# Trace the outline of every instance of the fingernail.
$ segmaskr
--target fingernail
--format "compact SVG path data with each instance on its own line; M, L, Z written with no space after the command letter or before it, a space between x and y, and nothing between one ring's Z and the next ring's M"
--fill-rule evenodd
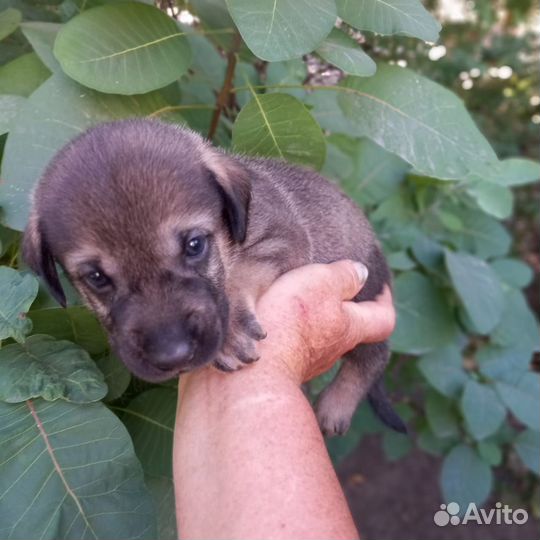
M368 271L367 267L363 264L359 262L354 262L353 264L358 276L360 281L362 285L365 283L368 277Z

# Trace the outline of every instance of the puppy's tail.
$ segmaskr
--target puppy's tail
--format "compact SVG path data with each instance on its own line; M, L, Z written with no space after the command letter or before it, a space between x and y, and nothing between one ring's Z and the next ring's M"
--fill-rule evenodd
M394 409L385 391L382 378L379 378L370 389L367 398L370 405L378 418L387 426L398 432L406 434L408 430L406 425Z

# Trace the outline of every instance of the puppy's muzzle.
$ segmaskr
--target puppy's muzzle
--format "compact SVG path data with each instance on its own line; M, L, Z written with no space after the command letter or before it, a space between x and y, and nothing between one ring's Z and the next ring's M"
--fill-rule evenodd
M161 326L147 333L142 342L142 347L146 357L157 368L164 371L168 371L178 369L188 365L193 358L195 350L195 342L191 333L179 324L165 326Z

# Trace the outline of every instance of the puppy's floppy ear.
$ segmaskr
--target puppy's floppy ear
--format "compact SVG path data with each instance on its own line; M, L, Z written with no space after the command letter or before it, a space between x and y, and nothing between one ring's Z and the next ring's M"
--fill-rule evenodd
M216 184L224 203L225 218L227 222L231 236L235 242L241 243L245 240L247 231L249 206L251 198L251 182L248 172L242 164L231 156L207 149L203 157L204 163L210 172L212 180Z
M23 259L29 267L45 281L52 295L62 307L66 307L66 297L59 279L54 259L48 245L38 218L34 211L33 211L28 224L25 230L22 245L22 251Z

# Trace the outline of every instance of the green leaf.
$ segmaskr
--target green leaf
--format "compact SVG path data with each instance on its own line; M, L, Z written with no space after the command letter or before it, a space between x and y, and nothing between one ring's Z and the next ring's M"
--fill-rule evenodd
M410 270L416 267L416 262L404 251L400 251L392 253L387 256L387 261L390 267L394 270Z
M492 466L497 466L501 464L502 460L502 452L501 447L497 444L493 442L487 441L481 441L478 445L478 452L481 458L485 461Z
M130 95L144 93L166 86L179 78L189 67L191 60L191 52L184 34L172 19L155 7L135 2L122 2L99 7L85 11L67 23L59 32L55 42L54 54L60 63L64 72L81 84L103 92Z
M435 436L442 439L459 436L458 418L456 412L453 407L453 401L446 398L435 392L430 392L427 397L425 407L426 416L430 427Z
M443 246L422 232L416 235L415 241L412 246L412 251L415 258L427 269L436 272L443 269L444 253Z
M177 402L177 393L175 389L161 387L146 391L134 398L126 408L113 407L113 410L117 410L122 413L121 417L132 437L136 453L146 474L153 476L159 476L172 477L172 452L173 436Z
M518 347L522 350L531 352L540 350L540 335L538 323L528 305L523 295L520 291L510 290L505 295L505 305L501 320L491 335L493 343L505 347Z
M540 376L535 373L525 373L514 385L503 382L496 382L496 389L500 397L515 416L523 423L530 428L536 431L540 431Z
M350 197L357 201L362 205L372 205L381 203L398 190L399 186L403 181L406 173L410 166L397 156L388 152L367 138L355 141L350 151L355 163L354 173L348 178L341 181L342 186ZM335 136L332 140L336 141Z
M479 207L487 213L501 219L506 219L512 214L514 201L512 193L510 189L504 186L491 182L481 180L474 182L469 182L467 186L467 191L476 201Z
M455 344L451 345L430 353L422 357L418 362L418 367L420 371L432 386L441 393L448 397L456 397L461 391L468 379L467 374L463 368L463 364L461 352Z
M181 80L181 101L184 104L195 103L207 103L214 106L215 104L216 95L222 87L225 74L226 62L211 42L205 37L196 33L191 29L186 31L186 35L191 49L193 53L193 61L188 74L184 75Z
M532 354L530 350L522 349L518 343L515 347L503 347L489 346L483 347L476 353L476 358L481 374L490 379L495 379L512 383L520 379L521 376L530 369L531 358Z
M122 396L128 387L131 380L131 374L122 362L113 354L109 352L100 357L95 360L97 366L103 374L108 388L108 391L105 397L103 398L105 402L113 401Z
M289 61L281 62L272 62L267 65L266 78L266 85L270 86L281 85L302 85L307 76L307 69L306 64L302 59L298 58ZM302 88L268 88L267 93L279 92L289 94L301 100L306 96L306 91Z
M394 289L397 312L397 326L391 338L391 345L393 351L414 354L420 354L440 348L454 340L457 334L457 329L454 319L443 294L433 284L429 279L417 272L407 272L400 275L395 281Z
M345 126L344 132L368 137L387 150L396 154L409 163L420 173L442 179L459 179L486 163L496 161L496 156L492 148L473 122L460 99L448 90L408 69L383 64L379 66L376 74L369 78L348 77L343 81L338 101L344 113L342 122Z
M75 343L84 349L91 355L95 356L104 354L109 348L106 335L103 329L94 314L83 306L71 306L67 308L47 308L29 311L28 315L33 323L33 333L46 334L54 336L57 340L67 340Z
M17 95L0 95L0 136L10 131L12 124L24 102L25 102L25 98Z
M292 96L283 94L253 94L253 98L240 112L233 127L232 138L235 151L256 155L281 158L297 163L308 165L318 169L323 165L325 157L325 139L319 126L302 103Z
M508 187L524 185L538 181L540 178L540 163L526 158L510 158L494 163L487 168L479 171L472 179L484 179L497 184Z
M0 12L0 40L2 40L8 36L16 30L19 26L22 19L22 13L16 9L8 8Z
M0 93L7 94L12 94L27 97L47 79L51 74L35 53L29 53L20 56L0 68Z
M336 0L339 17L356 28L373 32L384 35L402 34L433 42L437 41L441 27L440 23L425 9L419 0L364 0L360 2L345 0Z
M540 476L540 435L539 431L523 430L517 437L514 443L515 449L523 462L531 471Z
M0 349L0 400L10 403L16 403L32 398L41 397L48 401L60 399L76 403L86 403L100 400L107 394L107 388L103 376L87 353L76 345L67 341L56 341L51 336L36 335L28 338L24 344L12 344Z
M441 476L441 483L443 495L445 502L455 502L459 504L460 508L465 509L471 502L479 506L485 501L490 494L493 482L493 476L490 466L484 461L470 447L463 444L459 444L453 448L449 454L444 459Z
M81 406L63 401L50 402L35 400L15 405L0 403L0 517L0 537L17 539L40 538L47 540L62 538L74 538L88 540L117 538L128 539L156 539L154 513L149 495L144 485L141 467L137 460L128 434L120 421L100 403Z
M336 66L346 73L353 75L367 77L371 76L375 73L377 68L375 62L365 53L357 42L341 30L334 28L320 46L315 51L326 61Z
M25 228L29 210L29 194L34 185L55 153L70 140L91 126L101 122L136 116L144 116L166 107L167 103L159 92L129 97L103 94L86 89L71 81L63 75L55 74L33 93L19 112L16 123L11 132L6 143L2 165L2 176L3 182L0 186L0 203L3 209L3 218L6 224L17 231Z
M21 29L25 37L29 41L38 57L49 70L54 73L61 71L61 68L53 53L54 43L58 32L62 26L60 24L38 21L25 22L21 25Z
M506 410L493 388L487 385L479 383L471 379L466 383L464 392L460 403L468 431L477 440L482 440L496 432L506 417Z
M512 239L505 228L494 218L476 210L470 210L463 209L456 210L456 214L463 224L463 229L458 232L451 232L447 237L449 242L461 251L469 251L482 258L499 257L507 254L511 244Z
M146 484L154 502L154 507L157 512L157 517L158 531L156 540L174 540L178 538L176 519L176 512L174 486L172 478L147 476L144 477Z
M438 456L448 452L449 450L456 442L454 438L446 438L442 439L437 437L427 425L419 433L417 440L418 447L426 452L433 455Z
M504 294L498 277L489 265L481 259L465 253L456 253L445 250L445 261L453 286L460 298L469 317L480 333L487 334L501 321L504 305Z
M23 274L13 269L6 267L0 267L0 340L10 337L21 343L25 340L25 335L29 332L32 327L31 321L27 319L26 314L37 294L38 290L38 281L32 274Z
M492 268L502 281L514 288L523 288L529 285L533 278L533 271L527 264L522 261L517 259L506 258L493 261L490 264Z
M334 0L226 0L229 11L244 40L252 52L260 58L269 61L287 60L301 56L314 50L330 32L333 27L337 17Z
M443 225L448 229L452 231L463 231L463 224L459 217L452 213L447 211L440 210L437 214L437 216Z

